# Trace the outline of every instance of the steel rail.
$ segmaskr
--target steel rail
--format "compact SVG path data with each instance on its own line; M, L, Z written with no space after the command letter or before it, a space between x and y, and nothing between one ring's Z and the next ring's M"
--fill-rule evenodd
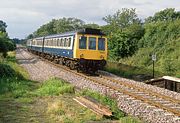
M128 91L124 89L121 89L115 86L105 83L101 81L98 81L90 77L80 73L74 72L76 71L70 70L70 69L59 64L56 64L45 59L41 57L40 58L49 63L55 66L62 68L67 71L75 74L82 77L94 82L103 86L110 88L114 90L125 94L130 96L134 98L142 101L149 104L154 106L165 110L174 114L179 117L180 117L180 111L178 111L174 109L167 106L165 106L158 102L153 101L149 99L143 97L134 93ZM143 89L138 87L136 88L142 91L142 92L146 89ZM169 97L166 99L170 99L171 101L174 99L170 97ZM175 100L175 101L172 102L174 102L178 101L179 104L179 100ZM133 88L137 87L135 86L133 84ZM162 95L160 96L165 96L165 98L168 96ZM115 82L119 83L121 82L117 81ZM109 80L113 81L112 80L108 78L108 80ZM129 86L131 85L132 88L132 85L130 84L128 85ZM113 80L114 82L116 81L114 80ZM155 95L154 92L153 94ZM121 83L122 85L122 82Z
M159 93L157 93L151 90L142 88L138 86L131 84L123 82L119 80L114 80L116 79L109 78L105 76L100 75L102 76L99 77L105 78L103 79L109 80L118 84L123 85L127 87L136 89L143 92L150 94L148 95L152 95L158 97L159 97L168 101L175 103L180 104L180 100L167 96Z

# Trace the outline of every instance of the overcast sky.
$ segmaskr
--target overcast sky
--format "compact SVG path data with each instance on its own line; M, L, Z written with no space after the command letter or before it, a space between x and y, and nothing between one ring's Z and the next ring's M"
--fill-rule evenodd
M87 0L32 0L0 0L0 20L2 20L6 22L8 26L7 30L11 38L24 38L29 34L33 32L43 24L47 23L48 22L53 19L56 19L64 17L75 17L81 19L87 23L96 23L101 25L106 24L102 19L104 16L115 13L118 9L125 8L136 8L137 13L140 18L143 19L149 16L151 16L156 12L166 8L174 8L177 10L175 11L180 11L180 0Z

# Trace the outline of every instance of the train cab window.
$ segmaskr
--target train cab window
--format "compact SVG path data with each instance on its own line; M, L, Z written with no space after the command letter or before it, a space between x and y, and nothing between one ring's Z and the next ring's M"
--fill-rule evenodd
M105 38L98 38L98 50L105 50Z
M87 37L83 36L81 38L80 36L79 43L79 49L86 49L86 46L87 42L86 44L87 40Z
M89 49L94 50L96 50L96 38L94 37L89 37Z

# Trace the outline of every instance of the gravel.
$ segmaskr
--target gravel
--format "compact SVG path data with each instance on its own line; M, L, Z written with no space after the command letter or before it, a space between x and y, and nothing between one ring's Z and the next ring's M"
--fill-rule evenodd
M138 117L144 121L151 123L180 123L180 117L175 116L172 114L168 112L158 108L150 105L139 100L137 100L129 96L119 92L113 90L105 86L100 85L93 82L82 77L78 76L73 73L64 70L64 69L57 67L42 60L37 56L35 56L27 52L26 50L22 49L17 49L17 59L21 66L22 66L27 70L29 74L31 79L37 81L42 82L50 78L55 77L63 79L71 83L77 87L81 89L85 89L83 88L89 89L100 92L102 94L107 95L117 100L119 108L120 109L129 114ZM180 99L180 95L177 93L173 92L163 89L142 83L115 76L115 75L109 73L105 73L114 79L120 80L124 82L127 82L131 84L135 84L142 87L153 90L153 91L173 97L177 99Z

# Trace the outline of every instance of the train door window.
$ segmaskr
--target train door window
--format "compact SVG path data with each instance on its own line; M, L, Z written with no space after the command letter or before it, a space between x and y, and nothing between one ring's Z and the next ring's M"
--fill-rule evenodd
M96 38L94 37L89 37L89 49L94 50L96 50Z
M83 36L82 35L79 39L79 49L86 49L87 39L87 37Z
M68 47L70 47L71 43L71 38L69 38Z
M98 50L105 50L105 38L98 38Z

